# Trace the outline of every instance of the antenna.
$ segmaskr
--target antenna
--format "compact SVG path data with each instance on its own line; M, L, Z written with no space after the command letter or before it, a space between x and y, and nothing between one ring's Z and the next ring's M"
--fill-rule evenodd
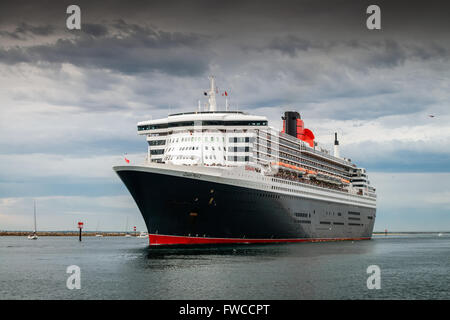
M36 202L34 199L34 232L35 234L37 230L36 223Z
M339 149L339 142L337 136L337 132L335 132L334 150L334 156L338 158L340 158Z
M216 96L215 80L214 76L211 75L209 78L210 80L209 101L209 111L216 111L217 108L215 94Z

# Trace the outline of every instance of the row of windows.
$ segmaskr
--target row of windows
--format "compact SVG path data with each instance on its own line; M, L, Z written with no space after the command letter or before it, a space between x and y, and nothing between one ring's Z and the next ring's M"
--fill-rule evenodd
M165 160L194 160L195 158L193 155L189 156L183 156L179 155L177 156L169 156L165 157ZM206 155L205 154L204 159L209 160L217 160L217 159L216 155ZM224 156L224 160L226 160L225 158Z
M347 213L350 215L360 215L360 212L356 212L350 211Z
M170 143L187 142L191 142L198 141L198 142L202 141L202 137L196 136L198 137L190 137L172 138L168 139L169 144ZM209 137L204 137L204 141L207 142L214 142L214 141L218 142L220 141L220 137L216 137L208 136ZM226 141L225 140L224 137L221 138L222 142Z
M207 121L202 121L202 125L211 126L225 125L226 126L267 126L267 121L252 121L244 120L224 121L214 121L211 120Z
M185 121L166 123L147 125L138 125L138 131L151 130L170 128L174 127L195 126L211 126L221 126L219 125L226 126L267 126L267 121L251 121L245 120L225 121L213 120L215 121L207 120L201 121Z
M262 139L263 138L267 140L272 140L273 136L275 138L274 136L269 133L271 132L260 131L258 129L259 137L260 135Z
M229 147L228 150L230 152L250 152L250 148L248 147ZM192 150L199 150L199 146L186 146L184 147L179 147L178 149L179 151ZM220 146L215 146L217 147L211 146L204 146L204 150L209 150L216 151L216 148L218 151L222 151L222 147ZM173 151L177 149L178 148L172 147L171 147L166 150L168 151ZM224 146L223 151L225 151L226 150Z
M296 220L295 223L304 223L311 224L311 221L307 220ZM332 222L322 221L321 220L320 224L329 225L331 224L331 223ZM340 222L333 222L332 224L335 225L344 225L344 223ZM359 227L359 224L348 224L351 225L358 225Z
M181 147L177 149L180 151L193 150L199 150L199 146L187 146L185 147ZM173 147L171 147L166 150L168 151L174 151L178 148ZM216 150L214 146L210 146L210 147L212 151L216 151ZM219 146L216 147L218 151L222 151L222 148ZM209 148L208 146L204 146L204 150L209 150ZM223 151L225 151L225 148L223 148Z
M336 212L329 212L327 210L325 214L327 215L331 215L329 216L333 215L334 217L335 213ZM341 213L339 212L336 214L339 216L341 216Z
M180 159L187 160L194 160L194 156L169 156L164 159L166 160L182 160Z
M217 147L218 151L222 151L221 147L219 146ZM214 146L211 146L211 150L214 151L215 151L215 150ZM208 150L208 146L205 146L205 150ZM224 146L223 151L225 151L225 147Z
M306 213L302 213L296 212L295 215L297 217L310 217L310 214Z
M348 220L360 220L360 218L352 217L348 217Z
M194 147L195 146L190 146L186 147L180 147L179 149L180 151L191 150L198 150L199 148L198 146ZM166 151L172 151L176 150L175 146L170 148Z
M230 137L229 140L230 143L234 143L247 142L247 143L249 142L253 142L254 139L251 137Z
M266 193L259 193L261 194L256 194L257 196L259 195L261 197L265 197L278 199L281 197L278 195Z
M169 144L170 143L185 142L191 142L198 141L198 142L202 141L201 137L183 137L179 138L174 138L168 139ZM230 143L250 142L252 143L254 139L255 138L249 137L230 137L229 140ZM220 141L220 137L214 137L210 136L208 137L204 137L204 142L210 142L208 141L214 142L214 141L218 142ZM157 140L159 141L163 141L162 145L163 144L165 144L165 140ZM222 142L225 142L224 137L221 138Z
M155 150L150 150L150 154L153 155L159 155L164 154L164 149L157 149Z
M257 158L260 160L270 161L276 158L273 156L267 155L263 153L259 153L259 151L256 155L256 159Z
M283 145L287 145L292 148L297 149L299 148L299 145L289 141L285 139L280 139L280 143L285 144ZM290 149L289 151L291 151Z
M228 147L228 151L231 152L249 152L250 150L250 148L246 146L247 147Z
M248 156L228 156L228 161L237 162L248 162L250 161L250 157ZM194 156L192 155L190 156L170 156L166 157L166 160L174 160L189 159L193 160ZM163 154L163 149L161 153L160 151L162 150L151 150L151 155L156 155ZM205 155L204 158L206 159L217 160L217 159L216 155ZM224 160L226 160L226 158L224 155Z
M148 143L150 146L161 145L165 145L166 141L167 140L154 140L152 141L148 141Z
M295 223L310 224L311 224L311 221L309 220L298 220L296 221L295 222Z
M228 161L241 162L249 162L249 156L228 156Z
M151 130L167 128L167 124L155 124L153 125L139 125L138 127L138 131Z

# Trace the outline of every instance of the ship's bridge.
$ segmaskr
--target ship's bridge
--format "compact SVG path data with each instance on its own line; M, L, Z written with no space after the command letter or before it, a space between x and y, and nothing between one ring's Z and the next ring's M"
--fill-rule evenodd
M239 127L246 130L248 127L263 126L267 126L267 118L262 116L249 115L239 111L217 111L213 112L195 112L172 114L166 118L154 120L143 121L138 123L138 133L142 135L147 134L152 134L183 129L196 126L215 127L232 128Z

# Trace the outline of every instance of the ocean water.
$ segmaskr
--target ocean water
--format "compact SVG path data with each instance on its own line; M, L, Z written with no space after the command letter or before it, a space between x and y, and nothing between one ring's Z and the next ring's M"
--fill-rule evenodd
M371 241L359 241L258 245L236 245L165 249L148 247L148 239L117 237L85 237L81 243L74 237L42 237L35 242L22 237L0 237L0 299L450 299L450 235L425 235L375 236ZM70 275L65 271L70 264L80 266L81 289L69 290L65 284ZM371 264L380 267L380 289L368 290L367 285L367 269Z

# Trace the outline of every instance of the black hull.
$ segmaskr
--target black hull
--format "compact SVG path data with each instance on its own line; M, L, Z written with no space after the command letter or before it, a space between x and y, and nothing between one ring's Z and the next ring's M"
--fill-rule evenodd
M242 242L260 239L271 240L282 240L371 239L376 209L311 199L271 192L206 181L185 177L159 173L121 169L117 173L132 195L145 221L149 234L177 236L181 238L192 237L198 239L238 239Z

